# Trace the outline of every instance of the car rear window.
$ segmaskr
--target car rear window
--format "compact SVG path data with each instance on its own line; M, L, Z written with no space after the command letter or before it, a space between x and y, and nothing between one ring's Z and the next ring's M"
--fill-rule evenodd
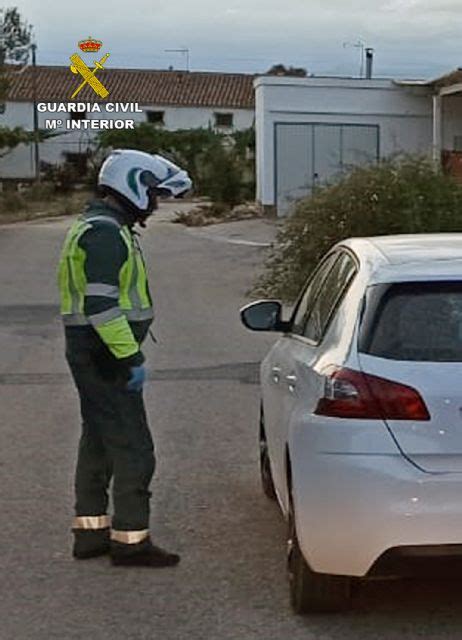
M437 281L439 282L407 282L372 286L367 291L364 311L360 329L359 346L360 352L387 359L406 361L443 362L462 362L462 282Z

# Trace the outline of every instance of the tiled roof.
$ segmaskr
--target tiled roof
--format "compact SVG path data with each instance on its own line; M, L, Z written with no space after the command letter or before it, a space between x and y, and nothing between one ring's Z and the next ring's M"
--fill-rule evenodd
M460 84L462 81L462 69L459 68L431 82L432 85L439 89L450 86L456 84Z
M255 76L248 74L235 74L204 72L167 71L134 69L112 69L108 68L98 72L98 77L110 93L107 100L113 102L137 102L143 105L165 105L189 107L212 107L253 109L255 105L253 83ZM36 66L37 101L42 102L68 102L73 92L79 84L79 76L74 76L69 67L51 66ZM13 101L31 101L33 97L33 68L29 67L19 73L12 74L8 100ZM76 101L93 102L100 99L87 84L75 99Z

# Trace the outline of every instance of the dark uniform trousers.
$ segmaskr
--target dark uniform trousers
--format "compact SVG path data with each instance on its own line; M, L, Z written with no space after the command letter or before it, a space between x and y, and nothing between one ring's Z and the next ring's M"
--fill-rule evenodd
M88 352L73 352L67 348L66 357L79 393L83 421L75 480L76 502L76 516L100 516L108 513L108 488L113 478L113 496L114 516L112 520L112 529L122 531L149 530L149 502L151 494L149 488L155 467L154 447L146 416L142 393L125 391L126 381L115 375L114 370L106 369Z

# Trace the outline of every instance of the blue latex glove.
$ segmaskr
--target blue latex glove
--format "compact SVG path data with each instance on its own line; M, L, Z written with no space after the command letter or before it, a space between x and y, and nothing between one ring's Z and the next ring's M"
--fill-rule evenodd
M130 367L130 377L127 383L126 389L130 392L141 392L143 388L144 383L146 379L146 371L144 365Z

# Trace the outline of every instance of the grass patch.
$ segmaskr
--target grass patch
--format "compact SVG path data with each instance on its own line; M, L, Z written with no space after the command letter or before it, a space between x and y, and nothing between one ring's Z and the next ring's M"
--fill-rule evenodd
M77 191L68 194L56 193L52 184L43 183L37 185L33 185L21 191L5 191L0 194L0 224L31 220L47 217L54 217L78 214L82 211L86 203L91 199L92 195L89 191Z

